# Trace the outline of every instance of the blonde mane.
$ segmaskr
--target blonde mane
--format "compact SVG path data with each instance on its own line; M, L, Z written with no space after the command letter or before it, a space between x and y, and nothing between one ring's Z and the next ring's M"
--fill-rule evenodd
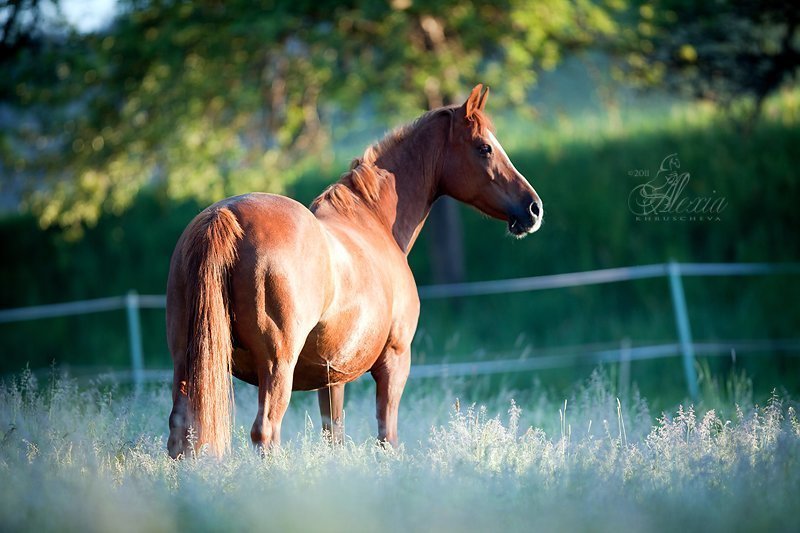
M451 117L451 129L449 134L451 138L453 125L452 117L457 106L450 106L429 111L411 123L396 128L365 150L362 157L353 159L349 170L340 176L339 180L325 189L312 203L310 208L313 213L322 203L328 203L341 213L348 213L361 202L371 207L377 204L387 171L374 164L380 157L394 149L404 141L417 129L425 125L440 113L448 113ZM487 115L480 110L476 110L468 119L470 126L470 131L473 138L485 135L487 131L494 129Z

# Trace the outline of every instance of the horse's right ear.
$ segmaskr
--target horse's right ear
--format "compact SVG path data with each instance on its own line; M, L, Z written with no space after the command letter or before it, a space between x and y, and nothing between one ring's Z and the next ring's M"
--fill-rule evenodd
M465 116L468 118L472 116L476 110L480 109L481 99L481 92L483 88L483 84L477 84L472 90L468 98L463 107L465 108Z

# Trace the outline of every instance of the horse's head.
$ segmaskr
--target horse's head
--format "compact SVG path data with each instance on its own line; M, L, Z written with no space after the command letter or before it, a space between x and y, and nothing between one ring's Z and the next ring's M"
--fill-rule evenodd
M466 102L461 106L453 109L449 145L444 152L440 185L440 192L473 206L487 215L507 222L509 231L513 236L520 238L539 229L543 218L543 207L539 196L521 173L517 171L492 131L490 123L483 111L489 90L482 91L482 85L478 84L472 91Z

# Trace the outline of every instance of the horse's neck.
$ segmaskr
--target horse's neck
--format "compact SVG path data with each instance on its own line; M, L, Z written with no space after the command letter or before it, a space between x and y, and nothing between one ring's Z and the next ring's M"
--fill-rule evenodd
M422 145L421 141L412 137L399 144L392 150L376 159L375 164L387 172L378 207L382 212L383 218L389 222L392 235L403 252L409 253L429 213L432 203L436 198L438 174L435 147Z

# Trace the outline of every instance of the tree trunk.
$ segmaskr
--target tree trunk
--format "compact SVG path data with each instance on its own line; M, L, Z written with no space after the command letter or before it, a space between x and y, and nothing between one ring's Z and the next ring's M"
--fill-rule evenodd
M442 197L432 207L426 226L429 235L428 248L432 274L434 283L460 283L466 280L463 237L463 227L460 209L456 201L448 197Z

